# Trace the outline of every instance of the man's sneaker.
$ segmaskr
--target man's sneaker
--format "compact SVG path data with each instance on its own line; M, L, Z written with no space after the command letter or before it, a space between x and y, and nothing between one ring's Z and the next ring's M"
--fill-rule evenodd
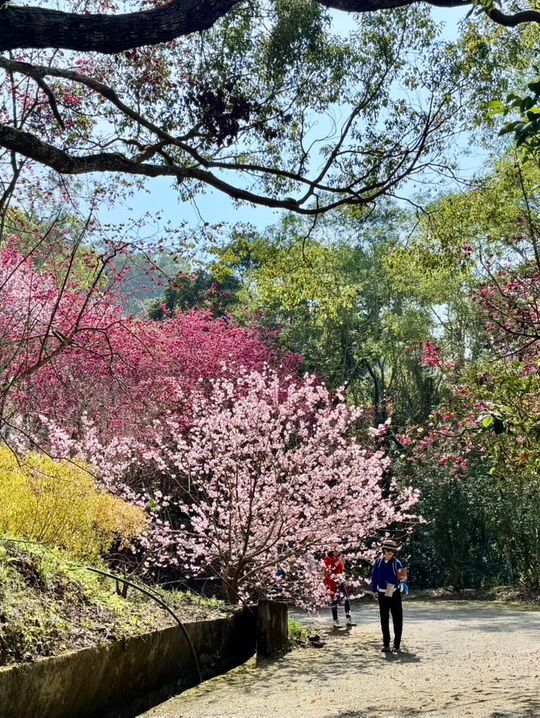
M392 651L395 654L400 654L401 652L401 651L400 647L393 646Z
M383 646L383 649L382 647L381 651L386 653L391 651L389 650L391 650L389 646Z
M339 627L340 625L340 624L339 620L335 619L337 620L333 620L333 626L335 627Z
M349 613L346 617L346 625L350 626L354 626L351 615Z

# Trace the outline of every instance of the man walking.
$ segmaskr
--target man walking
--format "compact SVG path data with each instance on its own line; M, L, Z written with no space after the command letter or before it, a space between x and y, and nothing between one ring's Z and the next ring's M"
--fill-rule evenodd
M401 592L399 588L400 584L400 573L403 569L402 563L395 557L398 547L395 541L386 538L381 547L383 554L382 558L377 559L373 567L371 582L371 587L374 598L378 599L383 640L382 652L390 652L390 640L389 617L391 612L394 632L393 653L401 653L400 647L402 634L403 620Z

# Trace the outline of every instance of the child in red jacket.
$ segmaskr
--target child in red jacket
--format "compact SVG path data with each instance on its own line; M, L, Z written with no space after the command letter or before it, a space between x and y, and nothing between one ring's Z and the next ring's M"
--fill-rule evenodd
M330 596L333 625L337 628L340 624L338 618L338 605L343 598L346 617L346 625L353 626L351 615L350 603L344 581L345 575L345 565L338 551L330 550L324 560L324 583Z

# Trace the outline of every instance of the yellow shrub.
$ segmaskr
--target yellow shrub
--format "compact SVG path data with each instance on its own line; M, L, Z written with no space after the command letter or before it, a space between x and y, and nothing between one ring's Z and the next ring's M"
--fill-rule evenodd
M142 510L101 491L90 474L82 467L66 461L56 461L45 455L34 453L24 458L15 456L6 446L0 449L0 533L5 533L64 548L75 556L88 559L96 558L109 550L115 540L125 543L143 533L147 526L147 518Z

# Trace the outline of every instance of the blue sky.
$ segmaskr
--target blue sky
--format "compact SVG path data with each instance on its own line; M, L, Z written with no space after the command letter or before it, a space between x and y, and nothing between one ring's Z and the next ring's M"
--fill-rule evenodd
M250 223L261 229L280 220L281 212L262 207L253 207L243 204L239 206L224 194L216 191L210 191L197 197L194 202L181 202L172 182L164 177L148 181L146 189L138 192L122 206L104 212L101 218L104 222L119 223L140 218L144 215L160 211L163 218L158 222L149 222L146 226L148 235L159 233L164 223L170 222L174 225L186 222L195 228L206 222L212 224L224 222L230 223L243 222ZM435 9L433 13L436 20L444 23L444 34L448 40L454 39L457 35L459 20L467 15L467 10L454 8L450 9ZM336 30L348 30L348 13L332 12ZM468 172L476 171L481 163L480 156L477 160L468 158Z

